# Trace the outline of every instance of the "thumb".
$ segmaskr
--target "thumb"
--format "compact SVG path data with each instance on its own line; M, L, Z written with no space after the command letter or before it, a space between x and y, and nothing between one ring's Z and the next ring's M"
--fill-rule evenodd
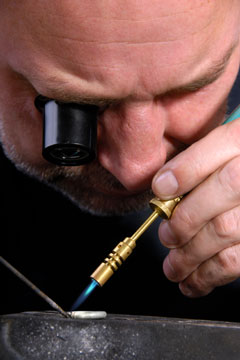
M153 192L161 199L171 199L184 194L190 191L220 167L233 158L240 155L240 118L230 123L220 126L212 131L205 137L198 141L169 161L160 169L154 177L152 183Z

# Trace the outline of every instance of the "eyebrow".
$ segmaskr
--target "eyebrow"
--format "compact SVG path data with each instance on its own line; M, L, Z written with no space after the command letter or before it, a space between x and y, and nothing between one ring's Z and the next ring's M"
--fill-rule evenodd
M74 96L66 94L67 93L62 93L57 97L55 98L54 96L54 100L56 100L60 102L69 103L76 103L90 105L95 105L100 107L103 106L112 105L120 102L122 99L102 97L81 96L81 95Z
M197 91L215 82L224 72L228 64L230 58L234 50L238 46L238 41L229 48L221 59L212 64L205 74L198 78L184 85L180 86L167 90L164 94L155 96L160 97L164 95L178 95L196 92ZM51 88L50 91L52 93L54 92L58 94L56 98L54 96L54 99L60 102L69 103L73 102L76 103L101 106L108 106L116 104L124 99L118 98L103 97L83 96L79 95L75 96L68 94L61 88L54 89L55 91ZM124 98L125 101L128 98Z
M228 64L232 54L238 44L238 42L236 42L228 49L221 59L212 64L205 74L187 84L168 90L167 93L168 95L173 93L175 94L179 94L190 93L195 92L215 82L224 72Z

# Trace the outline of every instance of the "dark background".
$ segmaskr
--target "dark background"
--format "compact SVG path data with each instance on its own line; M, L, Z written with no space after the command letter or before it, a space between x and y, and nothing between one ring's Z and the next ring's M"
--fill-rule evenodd
M1 240L1 254L58 303L66 310L69 310L72 304L89 281L89 276L115 246L120 241L127 236L131 236L152 210L126 216L114 217L97 217L82 212L60 194L17 171L12 163L0 152L0 158ZM153 224L138 242L136 249L129 259L107 283L101 289L97 289L81 308L87 310L104 310L109 313L149 315L235 321L240 321L239 305L240 301L240 286L239 281L218 289L208 296L200 299L191 300L181 295L177 285L170 282L165 278L162 272L162 262L168 251L160 245L157 234L158 223ZM28 311L50 310L50 306L0 264L0 314ZM229 111L239 104L240 77L238 77L229 100Z

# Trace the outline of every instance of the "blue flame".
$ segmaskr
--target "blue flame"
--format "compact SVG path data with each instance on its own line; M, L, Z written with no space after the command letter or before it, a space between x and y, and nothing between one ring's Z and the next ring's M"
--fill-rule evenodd
M91 281L89 285L87 286L74 303L71 309L71 311L74 311L78 309L94 290L95 288L99 286L99 284L95 279L91 279Z

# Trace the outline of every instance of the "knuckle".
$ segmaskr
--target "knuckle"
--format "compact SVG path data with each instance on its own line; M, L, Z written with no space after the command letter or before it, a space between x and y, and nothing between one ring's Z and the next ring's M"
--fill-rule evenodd
M194 213L191 213L187 207L182 204L181 208L179 207L177 207L174 214L174 218L172 218L171 222L173 227L175 231L176 234L177 232L178 234L179 230L185 234L189 234L190 230L194 228L194 223L195 225L196 220L194 216Z
M236 197L236 196L240 196L240 156L238 156L225 165L218 173L218 180L224 190L231 193Z
M237 212L233 210L222 214L213 219L212 222L214 229L215 234L219 237L222 238L231 238L235 236L238 231L240 227L240 221L238 211Z
M218 263L221 268L223 273L225 273L229 275L232 274L237 274L235 273L240 271L239 270L240 266L239 255L236 250L236 247L229 247L220 252L216 255L216 259Z
M201 293L204 293L206 290L206 281L200 276L199 275L197 271L196 271L189 281L189 287L196 290Z
M207 294L212 291L213 287L211 283L210 285L206 280L207 279L200 276L198 271L195 271L183 282L185 291L184 291L186 295L188 295L191 297L199 297Z
M182 252L180 249L174 249L170 251L169 256L169 260L174 271L175 276L175 281L181 281L185 279L187 275L186 272L186 268L185 263Z

